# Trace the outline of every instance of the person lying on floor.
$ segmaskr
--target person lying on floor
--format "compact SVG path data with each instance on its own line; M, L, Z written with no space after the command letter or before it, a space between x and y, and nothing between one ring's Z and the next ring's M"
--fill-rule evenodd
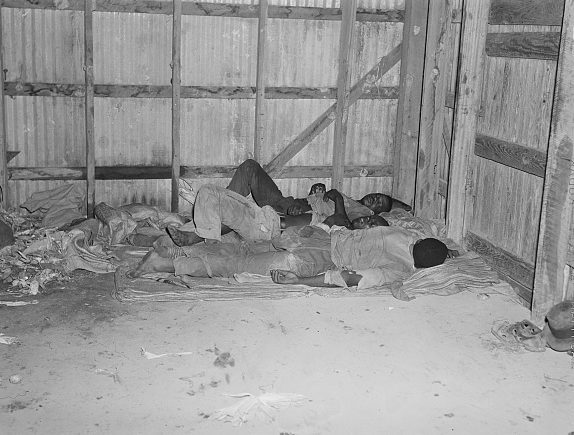
M298 215L312 210L306 198L284 197L276 184L258 162L252 159L247 159L238 166L227 188L244 196L251 195L255 202L261 207L269 205L278 212L289 215ZM400 208L410 211L410 206L383 193L371 193L366 195L357 202L372 210L374 214L378 214L389 211L393 208ZM326 191L325 185L321 182L311 187L311 192L317 193ZM350 205L346 201L347 212L352 216L352 210L348 209Z
M263 240L269 240L278 235L281 229L296 226L324 223L329 227L337 225L358 229L381 225L388 225L385 219L377 215L362 216L358 211L362 209L364 213L370 212L363 205L353 206L355 211L359 216L352 220L347 216L343 197L338 191L333 189L325 194L325 198L316 198L313 206L315 211L298 215L279 215L269 204L261 207L246 197L231 190L212 185L205 185L200 188L196 197L193 222L184 225L188 230L183 232L181 228L169 227L167 230L174 243L178 246L191 246L206 239L221 240L221 235L234 231L244 240L252 241ZM324 204L331 201L335 203L335 212Z
M300 222L294 217L303 215L314 209L307 198L284 197L276 184L263 168L254 159L246 159L236 170L227 189L246 197L250 194L255 202L259 207L269 206L274 210L287 218L283 221L288 225L303 225L308 223L308 217L303 217ZM381 193L373 193L367 195L357 202L343 194L344 204L351 220L372 214L376 215L384 211L389 211L392 207L410 209L408 205ZM166 230L176 245L185 246L193 244L203 240L194 234L194 222L177 228L171 227ZM310 194L325 192L325 185L320 182L312 186ZM221 231L223 235L230 232L229 228L222 226ZM326 217L334 213L332 209L328 212L322 211ZM318 198L314 198L318 205Z
M223 211L214 215L215 220L199 221L198 234L217 240L221 238L219 217L235 213L234 229L246 241L242 243L222 243L202 244L181 248L158 247L145 256L130 276L137 277L156 272L167 272L182 276L201 277L229 277L244 272L271 276L278 283L298 282L303 284L314 285L322 280L322 284L335 286L354 285L354 278L366 279L362 287L380 285L405 279L414 273L416 267L431 267L442 263L451 253L443 243L436 239L429 238L418 242L418 235L402 228L385 226L356 230L338 226L331 234L317 226L293 226L280 233L274 216L268 213L269 207L260 208L254 203L239 195L216 186L204 186L198 193L197 205L201 215L202 203L209 210ZM203 189L217 195L209 197L218 199L218 207L209 207L209 201L198 200Z
M276 284L302 284L310 286L344 287L357 285L361 288L375 287L405 280L413 274L417 268L432 267L443 263L446 258L455 255L440 241L433 238L419 239L410 231L397 227L377 227L361 230L349 230L343 227L337 229L330 234L318 227L307 226L303 227L291 227L271 241L245 242L240 244L217 242L210 244L198 244L183 248L173 248L158 246L147 254L129 275L134 278L157 272L172 273L181 277L218 277L229 278L244 272L270 276Z

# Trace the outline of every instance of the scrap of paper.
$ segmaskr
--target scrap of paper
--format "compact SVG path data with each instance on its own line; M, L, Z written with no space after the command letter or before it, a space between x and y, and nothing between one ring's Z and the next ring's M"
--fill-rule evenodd
M172 353L156 354L146 351L142 346L141 350L141 354L147 359L153 359L165 357L170 356L175 356L190 355L194 353L192 352L180 352Z
M17 337L12 337L4 335L6 334L0 333L0 344L6 344L10 345L11 344L18 343L19 341Z
M38 302L38 300L33 300L31 301L0 301L0 305L12 306L13 307L18 306L22 306L32 304L37 304Z

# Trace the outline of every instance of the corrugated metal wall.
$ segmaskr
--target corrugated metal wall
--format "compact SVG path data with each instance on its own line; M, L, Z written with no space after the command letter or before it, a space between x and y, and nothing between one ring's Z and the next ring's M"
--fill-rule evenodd
M6 81L84 84L83 55L83 13L76 11L3 8L3 38ZM171 15L109 12L94 12L94 75L96 84L145 85L170 85L172 25ZM6 98L8 149L22 151L8 166L85 167L84 110L83 97L18 97ZM257 18L205 17L184 15L182 19L181 86L256 86ZM95 98L96 166L138 165L171 165L171 99L162 98ZM268 19L266 61L266 86L336 87L341 21ZM253 155L255 99L181 99L181 164L193 166L216 165L234 165ZM350 164L392 165L392 146L396 116L396 100L359 100L350 111L346 162ZM261 162L268 162L335 100L276 99L265 101L265 140ZM354 56L351 67L353 83L401 41L403 23L357 22ZM167 208L170 202L170 179L96 182L96 201L104 201L115 206L128 202L141 201ZM333 129L331 125L291 161L289 165L332 165ZM344 189L355 197L372 191L391 191L391 178L345 179ZM32 192L62 184L58 181L10 181L10 204L20 205ZM330 184L330 179L288 179L277 182L285 193L296 196L306 195L312 182L321 181ZM404 0L359 0L358 7L384 9L404 9ZM277 1L269 5L340 8L340 1ZM400 78L398 64L380 82L380 86L397 86ZM192 180L195 189L207 181L225 185L227 180ZM211 2L255 5L259 2L245 0Z

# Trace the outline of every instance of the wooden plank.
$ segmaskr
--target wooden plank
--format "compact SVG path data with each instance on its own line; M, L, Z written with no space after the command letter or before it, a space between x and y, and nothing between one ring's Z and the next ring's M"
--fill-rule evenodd
M574 0L566 0L562 28L562 41L558 61L550 137L544 187L538 244L532 312L532 319L536 322L542 322L545 315L553 305L564 299L574 298L574 294L568 294L568 283L564 273L569 271L567 260L569 240L572 236L570 232L574 197L574 172L573 168L574 154L574 117L571 112L574 105Z
M465 236L464 243L465 247L483 256L489 265L498 271L524 286L532 290L534 283L534 265L523 260L477 235L469 231Z
M453 35L449 35L451 0L436 0L429 3L429 11L424 72L424 77L418 155L417 171L414 209L417 216L429 219L440 219L442 214L442 202L439 197L440 188L440 174L437 169L442 158L443 136L447 112L445 104L449 82L449 72L447 67L454 50Z
M471 195L472 191L471 176L471 166L477 127L477 118L479 110L485 57L484 53L489 5L489 0L481 1L465 1L463 9L463 20L461 32L461 41L457 99L453 132L454 142L452 147L447 204L447 226L448 236L458 243L462 243L466 230L466 226L472 213Z
M4 209L8 210L10 207L10 198L8 188L8 175L7 164L9 160L6 139L6 118L4 100L4 81L3 64L4 50L2 32L3 28L2 23L2 9L0 6L0 86L1 84L0 91L0 203Z
M104 180L171 179L171 166L95 166L95 179ZM63 168L49 167L8 167L9 179L14 181L25 180L82 180L86 178L86 168L76 167ZM180 178L231 178L237 166L180 166ZM279 179L302 178L327 178L331 176L332 166L289 166L282 169L273 177ZM345 171L345 177L391 177L393 172L392 165L378 166L346 166Z
M212 3L207 2L184 2L181 14L186 15L221 17L258 18L258 7L250 5ZM114 12L160 14L171 15L173 11L172 3L159 0L98 0L95 10L99 12ZM341 20L341 8L302 7L296 6L270 6L269 11L269 18L319 20ZM84 0L3 0L3 6L11 8L42 9L73 10L83 11L84 7ZM404 10L363 8L358 8L357 20L363 22L402 22L404 18Z
M557 59L560 42L560 32L517 32L515 33L488 33L486 37L486 54L491 57L502 57L521 58L551 60Z
M255 160L261 161L261 150L263 145L264 139L265 105L265 95L266 69L265 54L268 14L268 0L259 0L259 6L258 29L257 56L256 71L256 87L255 118L254 148L253 155Z
M181 101L180 97L181 91L181 49L182 5L181 0L173 0L172 33L172 78L171 82L172 86L172 150L171 199L171 211L175 213L179 211L179 184L181 160L180 156L181 148L181 135L180 131L181 127L180 121L181 117Z
M560 26L562 23L562 14L564 7L564 0L492 0L489 17L489 24L496 25L510 24Z
M524 305L530 308L532 299L532 291L534 280L534 265L528 263L508 252L494 245L486 240L469 231L465 237L465 247L479 254L485 261L490 266L500 274L501 278L508 282L515 290L522 300Z
M85 98L85 84L34 83L4 82L5 95L12 96L35 96L68 97ZM172 86L146 85L114 85L94 84L94 97L133 98L172 98ZM181 86L181 98L199 99L203 98L222 99L255 99L256 87L218 86ZM337 88L315 87L265 87L265 95L267 99L336 99ZM377 86L373 84L365 84L359 99L397 99L399 92L398 86Z
M292 141L273 159L265 167L267 172L273 175L308 144L323 131L326 127L330 125L334 118L334 113L336 104L333 104ZM349 99L349 106L357 101L362 92L362 88L366 82L375 83L397 63L400 58L401 48L400 44L385 56L364 76L351 88Z
M415 193L415 176L417 165L417 156L421 108L426 32L429 0L407 0L405 4L405 23L403 27L403 32L400 77L400 90L398 102L395 132L393 165L396 171L393 181L392 193L393 197L413 206Z
M342 11L343 17L340 31L339 48L339 55L337 83L337 100L335 110L335 118L333 150L333 171L331 180L331 187L342 190L346 151L346 145L348 126L349 94L351 85L351 76L350 65L353 61L352 49L354 34L354 29L356 14L357 0L348 0L342 4L343 9Z
M477 133L474 152L476 155L539 177L544 177L546 165L546 153L536 149L484 135Z
M84 64L85 74L85 131L86 153L86 184L87 194L86 198L87 202L86 207L87 216L92 218L95 205L95 149L94 120L94 83L93 60L93 0L86 0L84 14L84 46L85 60Z

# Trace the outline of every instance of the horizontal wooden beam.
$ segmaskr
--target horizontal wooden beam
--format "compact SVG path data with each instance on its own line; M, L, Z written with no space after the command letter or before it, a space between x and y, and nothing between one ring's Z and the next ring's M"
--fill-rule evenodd
M560 32L518 32L516 33L488 33L486 37L486 54L491 57L502 57L521 58L551 60L557 61L560 42Z
M12 96L33 96L72 97L83 98L85 93L85 85L79 84L33 83L5 82L5 95ZM171 86L131 85L94 85L94 97L133 98L171 98ZM241 99L255 99L256 91L255 87L220 86L181 86L181 98ZM265 93L267 99L336 99L337 88L323 87L266 87ZM364 87L360 99L397 99L399 91L398 86L383 87L370 84Z
M514 25L535 25L560 26L562 23L562 15L564 7L564 0L492 0L489 17L489 24L498 25L503 25L507 24Z
M509 278L515 281L523 287L530 290L530 300L534 283L534 265L526 262L523 260L471 232L468 232L464 240L466 248L471 250L481 255L488 264L506 278Z
M204 2L182 2L182 15L223 17L258 18L258 5L223 4ZM98 0L95 4L95 12L118 12L172 15L173 11L172 2L153 0ZM322 20L341 20L342 13L340 8L297 7L285 6L268 6L268 18L289 19ZM10 8L39 9L73 10L84 11L84 0L4 0L2 6ZM368 22L404 22L404 10L392 10L357 8L357 21Z
M539 177L544 177L546 165L547 156L545 152L515 143L509 142L477 133L474 152L476 155Z
M124 180L147 179L171 179L172 166L96 166L95 171L95 178L99 180ZM8 167L9 180L13 181L20 180L84 180L86 176L86 167L57 168L53 167ZM332 174L332 166L286 166L277 172L273 177L278 179L301 178L330 178ZM231 178L237 166L180 166L181 178L197 179L202 178ZM344 178L361 177L391 177L393 173L392 164L382 166L345 166Z

